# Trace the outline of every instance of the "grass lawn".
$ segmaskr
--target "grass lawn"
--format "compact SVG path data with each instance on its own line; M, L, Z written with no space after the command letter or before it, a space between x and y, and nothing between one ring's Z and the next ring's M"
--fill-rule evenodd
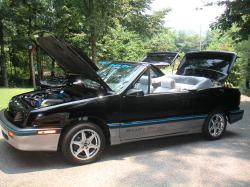
M25 92L32 91L32 88L0 88L0 110L7 107L9 100L14 96Z

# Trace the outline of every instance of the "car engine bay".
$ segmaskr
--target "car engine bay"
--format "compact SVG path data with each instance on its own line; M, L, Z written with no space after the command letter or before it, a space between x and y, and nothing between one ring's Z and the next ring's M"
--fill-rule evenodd
M87 88L81 85L71 85L73 86L68 86L60 88L56 88L41 90L23 95L22 94L22 99L27 103L33 108L40 108L69 102L79 100L86 99L97 96L98 95L98 91L93 89Z

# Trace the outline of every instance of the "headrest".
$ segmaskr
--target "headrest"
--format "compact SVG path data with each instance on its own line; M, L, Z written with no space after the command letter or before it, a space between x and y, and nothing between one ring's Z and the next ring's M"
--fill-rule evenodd
M175 87L175 80L170 78L165 78L161 80L161 87L165 88L174 89Z
M139 83L144 85L148 85L148 76L142 76L139 81Z

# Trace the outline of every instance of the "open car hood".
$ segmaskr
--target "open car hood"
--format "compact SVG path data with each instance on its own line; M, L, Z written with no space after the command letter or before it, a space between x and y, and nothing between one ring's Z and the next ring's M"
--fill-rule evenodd
M181 75L185 75L196 76L205 77L222 84L224 84L235 62L237 57L236 53L230 52L205 51L202 51L198 52L194 52L186 53L177 70L176 74Z
M77 48L73 47L68 44L64 42L59 40L52 36L47 36L45 37L39 37L36 42L43 50L47 52L49 56L55 60L59 66L69 73L83 76L84 78L92 80L98 83L105 88L109 90L111 90L107 84L100 78L96 71L98 70L97 66L89 59L87 55Z
M153 53L148 53L146 57L142 60L142 62L146 62L157 66L166 66L170 65L175 62L175 61L179 55L178 54L177 52L157 52Z

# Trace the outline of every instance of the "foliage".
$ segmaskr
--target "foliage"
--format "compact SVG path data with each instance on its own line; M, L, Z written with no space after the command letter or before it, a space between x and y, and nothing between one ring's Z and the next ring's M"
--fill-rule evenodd
M117 28L110 28L110 29L107 35L105 35L99 45L100 52L99 53L100 58L107 60L119 60L134 61L138 61L142 58L145 53L145 49L144 48L143 43L140 38L139 35L134 32L125 31L127 30L119 25Z
M221 1L217 4L225 6L226 8L225 12L220 16L217 22L212 25L213 28L219 29L223 31L228 31L235 27L238 29L234 30L232 34L233 39L237 41L247 40L250 34L250 1L248 0L232 0L234 1L228 0L223 0L225 1Z
M112 0L28 0L21 1L6 0L0 0L0 19L3 25L0 29L3 32L1 46L2 51L1 59L1 71L8 73L11 84L21 84L22 80L31 80L31 68L29 60L29 53L28 48L32 43L31 39L34 33L38 33L42 31L51 33L75 46L83 49L93 60L106 58L110 59L131 60L135 61L141 59L146 53L145 47L145 42L150 40L156 33L160 32L163 27L163 19L169 10L164 10L148 14L146 12L150 6L151 0L124 0L120 1ZM36 72L38 80L42 78L44 73L51 70L51 59L43 57L45 53L40 51L34 56ZM1 80L4 78L2 73Z
M235 43L233 39L232 40L231 35L233 31L229 31L221 35L221 31L219 30L213 30L208 33L206 40L208 44L207 49L208 50L230 51L232 52L233 51L237 52L238 57L239 57L234 65L232 70L227 81L227 84L231 86L239 86L243 87L245 79L250 77L250 65L249 52L250 40L245 41L237 43Z
M151 39L147 41L145 45L146 51L150 52L163 51L174 51L178 50L176 48L175 42L176 38L173 32L172 32L167 29L162 29L162 31L161 32L154 35Z
M244 90L245 84L246 79L250 80L250 62L249 58L250 34L250 0L232 0L234 1L225 0L226 1L221 1L217 4L225 6L226 8L224 12L218 19L215 23L211 25L214 33L216 33L218 41L211 42L216 49L223 47L224 48L228 48L237 52L240 58L237 61L229 78L229 81L234 85L241 86ZM218 33L220 36L219 38ZM211 48L211 43L210 46Z
M239 83L239 79L242 79L248 75L243 68L247 69L247 53L242 50L248 51L247 47L248 43L235 44L230 36L240 28L238 24L231 33L225 32L222 37L221 30L216 30L209 32L206 38L200 38L198 34L172 31L168 28L164 27L164 19L170 10L166 9L155 12L149 12L151 0L51 0L24 0L20 1L10 0L0 0L0 23L2 23L2 27L0 27L1 67L1 71L0 80L4 79L4 72L6 72L11 86L22 85L27 85L31 79L31 70L29 60L29 55L28 46L33 44L31 39L34 33L45 32L51 33L59 38L64 40L79 48L83 49L94 61L99 60L118 60L139 61L149 52L172 51L182 51L182 54L191 51L198 51L200 48L200 39L204 40L201 49L218 50L238 51L242 57L237 64L229 81L236 87ZM44 75L50 74L51 71L58 70L57 66L53 66L52 59L46 57L44 52L40 50L34 56L36 75L38 79L42 79Z
M238 51L239 58L238 60L240 65L240 69L241 77L240 86L243 92L249 95L250 95L250 89L247 89L246 86L246 80L250 80L250 55L249 57L250 51L250 47L249 49L250 43L250 37L249 39L241 42L237 44L236 49L236 51Z
M198 51L200 50L199 45L200 47L200 38L198 34L187 34L184 32L178 32L176 35L175 44L178 49L186 53L187 52L194 51Z

